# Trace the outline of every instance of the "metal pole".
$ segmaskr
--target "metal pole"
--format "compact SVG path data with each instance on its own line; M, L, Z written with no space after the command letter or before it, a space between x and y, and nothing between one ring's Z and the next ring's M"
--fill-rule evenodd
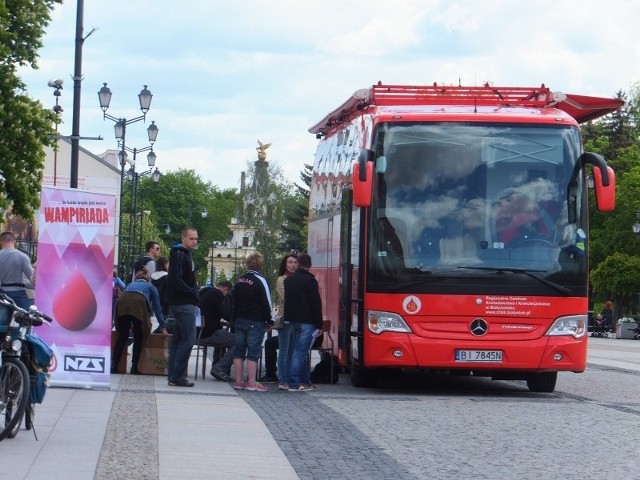
M83 18L84 0L77 0L77 6L76 29L75 48L74 89L71 147L71 161L70 184L70 188L78 188L78 183L79 144L80 134L80 116L82 69L82 48L84 40L83 37Z
M145 189L141 187L140 192L140 221L139 244L139 251L143 250L142 244L143 246L143 230L144 208L144 197Z
M132 264L136 255L135 245L136 237L137 215L137 205L136 201L137 197L138 175L135 171L135 165L130 168L132 168L132 199L131 214L129 236L130 247L129 250L129 259L128 263Z
M211 244L210 257L211 265L210 272L211 286L213 287L215 286L214 271L214 266L213 262L214 258L214 245L213 243Z
M121 168L120 191L120 200L118 208L118 215L119 219L118 228L118 249L117 270L119 277L125 279L122 261L123 261L123 239L122 226L123 210L124 188L124 184L126 160L125 140L126 130L126 122L123 118L121 121L123 126L123 133L121 141L120 160Z

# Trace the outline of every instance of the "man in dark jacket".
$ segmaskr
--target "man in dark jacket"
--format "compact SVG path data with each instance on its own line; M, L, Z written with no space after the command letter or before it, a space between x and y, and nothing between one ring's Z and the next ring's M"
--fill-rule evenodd
M168 358L168 382L169 386L193 387L194 383L187 380L186 375L189 360L193 346L196 340L196 311L198 304L198 289L195 278L194 267L191 251L197 246L198 238L197 231L192 227L187 227L182 231L181 244L177 244L172 247L169 262L170 266L167 278L166 292L167 302L175 320Z
M219 283L213 288L206 288L200 293L199 300L202 315L204 319L204 324L200 339L200 345L206 345L226 349L226 351L220 360L212 366L210 373L215 378L220 381L232 381L229 374L233 359L233 347L235 343L235 334L230 332L224 328L221 321L222 315L220 309L225 297L233 286L229 281L224 281Z
M294 330L294 343L289 375L289 391L308 391L314 388L310 382L308 359L308 354L314 338L314 332L322 330L322 304L320 296L318 283L313 274L309 271L312 265L311 258L308 254L304 253L298 256L298 268L294 274L284 280L285 295L284 308L284 321L292 323Z

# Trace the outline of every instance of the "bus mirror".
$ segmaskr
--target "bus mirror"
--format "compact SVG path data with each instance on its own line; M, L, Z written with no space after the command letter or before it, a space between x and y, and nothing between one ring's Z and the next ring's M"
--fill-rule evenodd
M612 168L608 166L605 166L604 176L602 169L597 166L593 168L593 174L596 202L596 204L599 211L612 211L615 207L615 191L616 189L615 174ZM605 184L605 180L608 180L608 184Z
M373 178L374 176L373 167L373 162L367 161L363 164L359 163L354 164L352 177L353 187L353 202L358 207L369 207L371 204Z

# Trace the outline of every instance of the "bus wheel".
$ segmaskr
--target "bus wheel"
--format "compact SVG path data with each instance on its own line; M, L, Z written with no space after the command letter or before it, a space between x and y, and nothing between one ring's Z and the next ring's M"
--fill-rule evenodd
M377 386L377 378L374 370L363 367L356 364L351 365L351 381L352 385L358 388L369 388Z
M546 372L540 373L530 374L527 378L527 386L531 392L541 392L550 393L554 392L557 378L557 372Z

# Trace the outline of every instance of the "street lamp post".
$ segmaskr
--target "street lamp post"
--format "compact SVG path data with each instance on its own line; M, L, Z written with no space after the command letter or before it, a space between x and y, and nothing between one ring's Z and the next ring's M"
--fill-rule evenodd
M636 215L637 219L632 226L632 229L635 234L640 234L640 210L638 210L637 212L636 210Z
M61 95L61 91L63 88L63 79L52 79L48 81L48 86L54 89L55 104L53 110L57 117L56 124L55 122L56 142L60 141L59 140L58 135L58 125L60 121L60 116L63 111L63 107L59 105L59 99ZM53 185L56 186L57 184L57 154L58 148L54 148L54 153L53 178Z
M200 213L202 218L207 218L208 214L206 207L200 206L196 206L198 207L194 207L190 208L188 220L189 226L191 226L192 216L192 214L195 210L200 209Z
M120 187L119 221L118 228L118 253L117 270L119 275L123 274L122 269L122 205L124 194L124 183L126 159L126 126L146 119L146 114L150 108L152 95L145 84L138 96L142 115L131 119L120 118L107 114L112 94L112 93L105 82L98 93L100 106L103 112L103 119L109 119L115 123L114 127L115 135L120 147L120 152L119 156L121 170ZM152 146L157 137L158 129L153 121L147 129L149 141Z
M136 253L135 239L137 239L137 217L138 213L137 198L138 186L140 178L151 175L155 186L160 180L161 174L157 167L153 170L151 169L155 166L156 156L152 149L153 145L139 149L136 148L130 149L126 146L127 150L133 152L133 161L131 166L127 173L127 177L131 182L132 190L131 213L131 221L129 225L129 237L131 240L128 246L128 258L130 264ZM135 171L137 153L141 152L151 150L147 157L149 170L139 173ZM140 229L142 229L142 220L141 218ZM142 194L144 194L144 189L141 189ZM156 128L152 121L152 126ZM140 231L140 236L143 234Z
M150 214L151 212L147 210L146 212L144 209L144 197L146 190L145 188L140 188L140 220L139 243L138 248L142 251L143 239L143 234L144 216ZM160 180L161 174L157 167L151 174L151 176L155 187ZM136 174L140 177L145 176L145 174Z

